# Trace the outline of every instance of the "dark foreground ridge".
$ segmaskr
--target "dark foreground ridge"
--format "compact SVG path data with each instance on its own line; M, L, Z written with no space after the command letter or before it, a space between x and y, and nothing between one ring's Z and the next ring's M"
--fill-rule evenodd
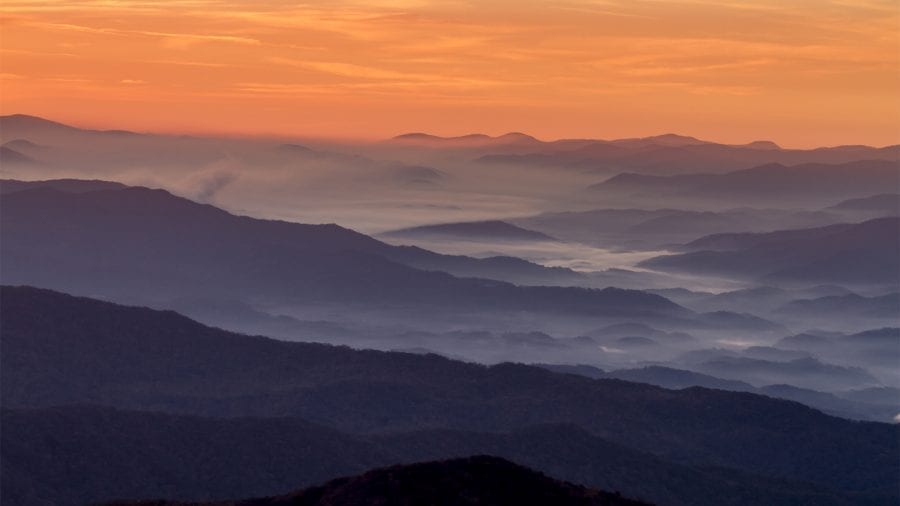
M594 490L550 478L538 472L497 457L487 456L475 456L468 458L395 466L373 470L358 476L339 478L324 484L281 496L214 503L193 503L163 501L113 502L105 506L343 506L369 504L394 505L472 506L477 505L506 506L535 505L574 506L640 506L646 503L623 498L618 494Z
M415 462L488 454L508 458L562 479L671 505L830 504L896 504L898 427L837 419L798 404L757 395L695 388L677 391L617 380L595 380L512 363L488 367L427 355L366 351L309 343L294 343L240 335L206 327L173 312L129 307L27 287L0 289L2 340L0 380L3 414L3 504L79 504L117 498L167 497L202 500L263 496L392 463ZM60 411L58 406L90 404L146 413L118 414L94 410ZM302 430L283 427L290 417L333 429L323 432L297 421ZM213 420L154 418L147 411L202 417ZM134 482L133 494L115 488ZM33 497L47 492L50 502Z

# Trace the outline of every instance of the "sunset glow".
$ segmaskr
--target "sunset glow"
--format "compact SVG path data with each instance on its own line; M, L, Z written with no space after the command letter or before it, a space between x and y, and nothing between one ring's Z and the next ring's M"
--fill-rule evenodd
M0 112L33 114L82 126L169 132L381 138L409 131L424 131L444 135L522 131L544 138L637 136L674 132L734 143L766 138L788 146L858 143L881 145L900 143L900 4L896 1L666 1L572 0L551 2L374 0L296 3L275 1L6 1L2 3Z

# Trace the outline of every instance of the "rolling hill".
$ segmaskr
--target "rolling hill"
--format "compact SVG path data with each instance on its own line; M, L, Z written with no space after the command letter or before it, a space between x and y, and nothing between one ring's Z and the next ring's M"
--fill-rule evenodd
M858 160L835 164L817 163L790 165L774 163L726 173L696 173L680 175L650 175L635 173L622 173L588 188L598 195L637 196L665 201L716 202L733 206L738 203L767 204L783 203L785 199L791 199L796 203L818 204L825 205L837 199L847 199L875 194L896 186L900 180L900 165L896 157L880 160Z
M224 293L240 294L245 302L263 299L291 304L330 303L403 307L411 305L442 312L478 308L496 311L528 311L593 315L607 314L691 317L691 312L661 297L641 292L615 289L593 290L561 287L519 286L494 280L457 278L451 275L492 277L547 285L577 279L581 275L565 269L546 268L517 259L499 257L484 259L440 255L418 248L392 246L336 225L309 225L257 219L235 215L158 190L139 187L112 188L93 191L68 191L73 182L67 180L62 189L53 182L26 190L7 193L0 203L3 237L0 250L4 260L0 272L3 283L33 285L107 297L156 302L191 296L215 298Z
M684 246L688 253L655 257L640 263L647 268L753 279L760 281L848 284L853 285L884 285L894 287L900 282L900 218L879 218L856 224L844 224L812 229L793 230L754 234L723 234L704 237Z
M855 494L877 503L894 500L898 428L885 424L852 422L827 416L802 405L750 394L691 388L678 391L616 380L594 380L511 363L488 367L426 355L353 350L325 345L283 342L234 334L203 326L175 313L129 307L37 289L4 287L0 294L3 354L0 358L0 391L5 409L36 409L71 404L95 404L133 410L150 410L207 417L294 417L333 427L342 432L383 436L414 431L447 430L492 433L518 431L545 424L569 424L589 435L669 463L696 468L720 467L770 480L807 481L837 497ZM412 447L422 449L409 457L427 461L429 452L441 448L428 436ZM546 462L538 468L569 480L576 469L561 463L549 468ZM473 446L469 454L488 453ZM445 447L459 452L459 442ZM839 468L827 464L840 459ZM531 466L529 459L516 459Z

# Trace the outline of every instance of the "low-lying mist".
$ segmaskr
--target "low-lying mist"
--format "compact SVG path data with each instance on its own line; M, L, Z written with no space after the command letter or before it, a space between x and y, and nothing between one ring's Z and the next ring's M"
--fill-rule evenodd
M692 384L726 379L756 390L782 384L836 395L870 388L900 388L896 364L900 357L900 287L888 257L900 240L890 232L893 222L866 221L900 215L896 195L884 194L885 177L900 176L900 168L887 161L854 161L846 151L835 152L833 165L792 169L716 168L694 152L706 175L692 175L682 167L669 178L663 167L638 164L641 150L618 161L592 155L576 159L571 145L522 140L467 145L404 141L361 143L272 139L217 139L87 131L43 124L26 128L11 124L2 131L5 153L0 170L2 178L32 181L65 178L106 180L155 188L240 215L302 223L334 223L375 237L393 246L413 246L441 254L472 258L454 259L394 249L390 259L418 269L534 287L544 285L598 289L610 287L643 290L680 305L683 314L662 316L652 312L617 315L598 306L597 313L565 314L563 301L546 310L523 294L528 309L490 303L418 307L370 301L302 303L271 297L122 294L120 301L174 309L205 323L247 333L368 348L427 353L486 363L511 361L552 365L587 365L602 372L640 370L641 381L664 383L658 367L692 373ZM822 163L823 153L772 151L772 161L792 158ZM815 171L826 171L832 184L802 190L802 183L820 178ZM853 416L878 419L862 401L853 401ZM886 252L862 259L853 247ZM874 403L900 408L900 398ZM778 186L785 173L790 173L790 188ZM764 162L765 154L736 154ZM888 156L876 149L858 156ZM89 285L78 285L85 295L95 295ZM787 188L772 197L766 187ZM857 182L842 184L848 173Z

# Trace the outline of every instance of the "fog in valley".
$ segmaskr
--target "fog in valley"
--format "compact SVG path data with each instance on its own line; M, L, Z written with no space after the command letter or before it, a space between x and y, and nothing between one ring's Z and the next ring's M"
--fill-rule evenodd
M523 134L443 139L417 133L378 141L352 142L317 139L223 139L83 130L24 115L2 118L3 284L27 284L125 303L174 310L216 327L286 340L344 344L354 347L436 354L482 363L520 362L595 377L619 378L677 388L699 385L793 399L847 418L890 421L900 412L900 263L899 148L839 147L805 150L784 149L766 141L737 147L672 135L642 139L541 141ZM142 269L116 268L116 255L141 251L143 236L159 245L148 251ZM34 259L37 255L84 269L85 276L55 276ZM264 220L338 225L375 239L333 229L281 229ZM383 275L359 280L356 267L384 261ZM179 223L210 223L200 238L183 235ZM42 249L46 237L69 239L57 252ZM182 198L255 219L243 220L185 202ZM115 197L135 186L170 191ZM284 254L246 244L284 245ZM199 250L214 253L209 262L190 257ZM238 219L240 232L220 225ZM59 179L110 181L122 186ZM241 286L243 271L255 281ZM92 261L102 255L106 271ZM186 262L174 270L172 259Z

